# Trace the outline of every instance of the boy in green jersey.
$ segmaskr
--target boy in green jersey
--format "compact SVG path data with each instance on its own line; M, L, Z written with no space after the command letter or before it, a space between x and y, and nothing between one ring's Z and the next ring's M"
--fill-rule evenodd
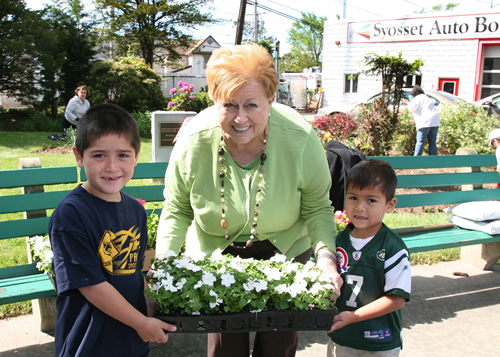
M411 287L411 271L408 251L402 239L382 222L385 213L390 213L395 208L397 200L394 196L397 184L396 174L389 164L380 160L370 159L362 161L353 167L348 175L345 208L350 222L346 229L337 236L337 257L340 273L344 282L337 304L339 311L329 332L327 357L354 356L398 356L402 347L401 332L402 328L401 309L409 299Z

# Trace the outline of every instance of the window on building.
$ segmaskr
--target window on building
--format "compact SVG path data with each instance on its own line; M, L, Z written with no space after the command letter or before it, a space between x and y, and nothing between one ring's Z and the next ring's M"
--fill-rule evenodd
M409 75L405 77L405 82L404 87L407 88L412 88L416 85L417 85L421 86L422 80L422 75L420 74L412 74L414 75Z
M206 69L207 64L210 58L210 55L204 55L203 58L204 58L204 62L203 69Z
M357 93L358 89L358 75L356 74L345 74L345 78L344 93Z

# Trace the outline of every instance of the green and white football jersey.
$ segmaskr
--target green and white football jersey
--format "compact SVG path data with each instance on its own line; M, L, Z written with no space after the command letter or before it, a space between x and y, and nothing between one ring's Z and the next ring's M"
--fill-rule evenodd
M349 225L336 239L339 270L344 283L341 289L341 295L337 301L339 311L353 311L385 295L400 295L408 301L410 297L411 285L411 270L408 250L402 239L385 225L380 230L365 246L358 250L353 247L349 232L353 226ZM378 318L351 324L330 334L333 341L337 344L361 350L374 351L384 351L402 347L401 331L402 325L401 311L399 310Z

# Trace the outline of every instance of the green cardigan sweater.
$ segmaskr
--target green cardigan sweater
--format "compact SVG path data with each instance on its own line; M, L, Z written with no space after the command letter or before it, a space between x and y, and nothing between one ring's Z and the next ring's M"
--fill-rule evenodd
M221 134L217 110L212 106L199 114L183 129L183 134L174 147L166 173L164 194L165 200L157 235L156 255L160 256L168 250L178 252L186 241L186 254L193 256L203 253L209 255L216 249L224 250L232 241L248 241L253 220L258 178L259 159L255 160L243 167L237 164L226 151L225 204L230 242L224 238L225 233L221 226L221 206L218 152ZM336 226L332 207L329 198L331 180L325 152L312 126L296 111L283 105L274 103L269 119L263 192L259 210L256 240L270 240L282 254L291 259L312 247L316 253L323 246L335 251Z

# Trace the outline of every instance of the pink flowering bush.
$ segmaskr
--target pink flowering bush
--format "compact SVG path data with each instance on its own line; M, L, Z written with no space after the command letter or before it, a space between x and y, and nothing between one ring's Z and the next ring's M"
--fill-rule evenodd
M321 140L324 146L328 142L333 140L344 141L348 141L352 136L358 127L358 123L352 119L353 118L343 113L339 113L332 116L323 116L316 119L312 122L312 124Z
M166 109L170 111L185 111L189 110L189 101L193 99L194 97L193 93L192 93L194 89L194 85L179 80L178 84L178 88L171 88L170 93L172 96L169 101Z
M177 87L170 89L170 94L171 96L168 100L166 110L171 111L192 111L198 113L214 104L207 92L201 91L197 93L194 93L195 86L184 81L179 81Z
M342 231L346 228L350 221L346 214L346 213L345 209L344 211L337 210L336 212L335 210L335 218L336 222L337 232L341 232Z

